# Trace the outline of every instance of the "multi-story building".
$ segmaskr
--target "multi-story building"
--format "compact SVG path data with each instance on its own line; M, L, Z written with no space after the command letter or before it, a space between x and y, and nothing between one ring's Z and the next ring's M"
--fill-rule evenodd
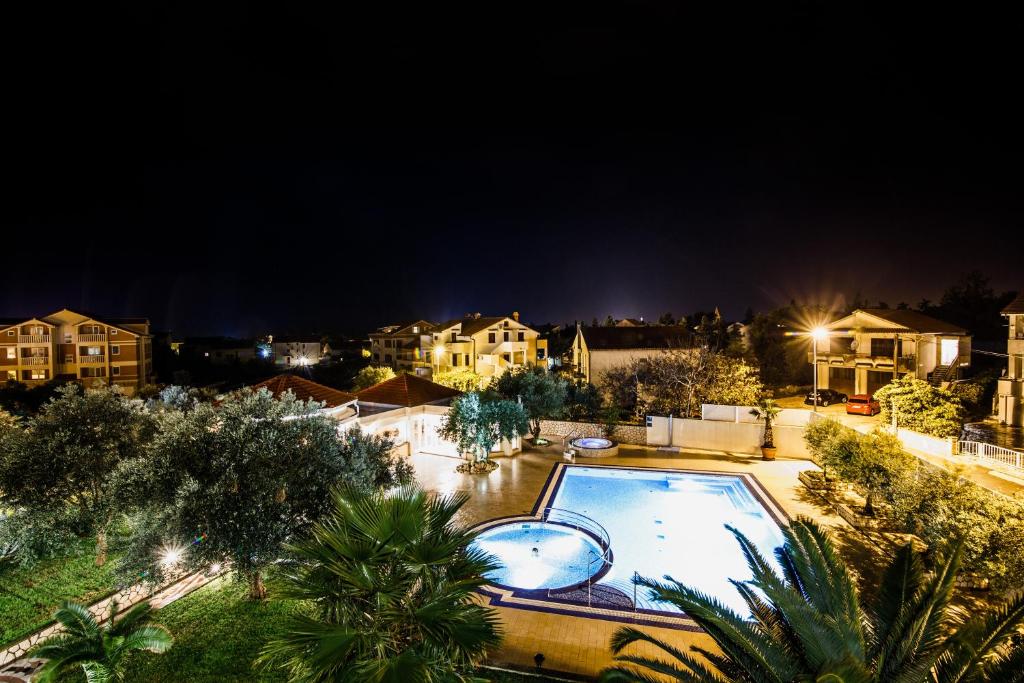
M152 380L152 338L149 321L143 318L117 318L81 313L65 309L50 315L28 319L7 319L0 322L0 377L30 385L42 384L53 379L76 379L88 387L98 384L117 385L130 395Z
M421 320L382 328L371 334L371 358L375 364L389 366L398 371L410 371L422 376L431 376L435 373L456 370L470 370L484 377L495 377L509 369L537 365L548 366L547 340L541 338L537 331L520 322L518 313L502 317L484 317L479 314L468 315L464 318L438 323Z
M571 350L573 371L588 382L601 385L608 371L628 365L637 359L645 359L692 348L694 334L684 325L666 325L644 326L587 327L578 326Z
M287 367L314 365L320 362L325 353L324 345L319 338L269 335L267 339L271 354L276 365Z
M971 338L967 331L957 326L911 310L889 309L860 309L826 326L828 334L816 342L818 350L808 352L808 363L817 363L818 386L849 394L872 394L878 389L898 377L909 375L941 385L957 379L962 368L970 364Z
M1024 289L1001 313L1008 318L1008 340L1007 344L1008 366L1007 373L997 381L996 412L1000 422L1015 426L1024 426Z

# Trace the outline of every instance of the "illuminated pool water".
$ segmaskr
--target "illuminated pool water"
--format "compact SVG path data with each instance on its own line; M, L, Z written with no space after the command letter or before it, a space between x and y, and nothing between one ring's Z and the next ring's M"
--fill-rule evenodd
M614 443L608 439L592 437L585 438L579 438L572 441L571 445L581 448L602 449L611 447Z
M659 579L668 575L684 584L711 595L738 612L746 613L746 606L729 580L746 580L752 578L738 543L725 525L733 526L743 532L769 562L775 563L774 549L784 543L780 528L741 476L608 467L565 466L556 490L547 503L553 508L568 510L596 521L608 534L612 564L594 580L593 586L604 586L633 598L633 574ZM587 574L579 570L585 540L549 540L566 545L565 575L553 580L540 577L538 571L521 568L538 541L525 532L520 536L512 531L481 544L505 562L518 557L504 568L499 582L496 575L491 579L506 586L529 588L558 585L563 579ZM678 611L671 605L649 602L642 589L637 593L639 607L669 612ZM541 570L557 575L558 567Z
M604 553L598 541L585 532L558 523L526 522L519 521L496 526L483 531L474 542L477 547L496 556L502 564L500 568L487 574L487 578L495 584L526 589L550 589L565 588L584 582L604 567Z

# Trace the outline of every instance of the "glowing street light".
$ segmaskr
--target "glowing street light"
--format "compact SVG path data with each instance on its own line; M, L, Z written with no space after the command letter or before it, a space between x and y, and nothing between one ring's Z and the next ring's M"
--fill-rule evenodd
M813 397L812 408L814 412L818 411L819 396L818 395L818 364L817 360L818 348L818 342L827 339L833 332L822 325L817 325L804 332L787 332L786 335L793 335L806 336L810 337L812 341L813 355L812 367L813 375Z

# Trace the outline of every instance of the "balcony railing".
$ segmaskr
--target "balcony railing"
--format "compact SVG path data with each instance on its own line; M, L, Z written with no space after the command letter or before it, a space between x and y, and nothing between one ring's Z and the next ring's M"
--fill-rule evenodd
M99 334L78 334L78 342L106 342L106 334L101 333Z
M47 365L49 362L49 357L45 356L25 356L27 357L22 357L21 362L22 365Z
M104 355L80 355L79 358L79 364L104 364L106 359Z
M51 340L51 335L22 335L18 334L18 344L49 344Z
M818 352L816 361L820 364L856 367L883 367L891 370L894 358L889 355L874 355L867 353L840 353ZM910 371L916 369L916 356L908 354L896 358L899 369ZM813 363L814 356L813 352L808 352L808 362Z

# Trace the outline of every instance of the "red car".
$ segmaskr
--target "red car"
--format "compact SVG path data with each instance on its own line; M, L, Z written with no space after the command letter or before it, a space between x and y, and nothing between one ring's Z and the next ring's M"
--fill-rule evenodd
M849 397L846 406L846 413L870 416L880 413L880 403L874 399L872 395L864 394L857 394Z

